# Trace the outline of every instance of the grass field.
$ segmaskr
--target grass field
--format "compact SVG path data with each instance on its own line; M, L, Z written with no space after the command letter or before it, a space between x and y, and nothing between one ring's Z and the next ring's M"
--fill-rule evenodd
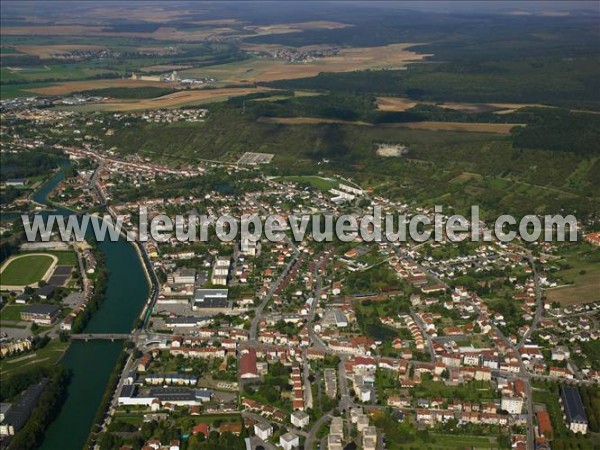
M39 350L37 350L33 353L29 353L11 358L0 360L0 376L7 377L27 371L34 367L41 366L53 366L59 362L69 345L69 342L62 342L57 339L52 339L46 346Z
M60 65L49 65L30 67L11 66L0 68L0 73L3 83L19 82L35 82L61 80L66 81L98 76L106 76L117 72L112 70L91 67L77 66L65 64Z
M0 312L0 320L5 321L10 321L17 322L21 320L20 315L21 311L27 307L27 305L6 305Z
M575 304L592 302L600 299L600 268L598 251L588 244L584 243L569 247L564 254L564 259L558 262L563 264L565 268L552 274L559 279L559 284L568 283L572 284L546 290L545 295L550 302L556 301L565 306Z
M333 188L338 188L339 182L335 180L321 177L317 176L286 176L276 178L275 181L287 181L302 184L307 184L311 186L316 189L327 191Z
M50 255L38 254L21 255L8 261L3 267L0 276L2 285L16 286L27 285L40 281L44 276L52 264L55 259Z

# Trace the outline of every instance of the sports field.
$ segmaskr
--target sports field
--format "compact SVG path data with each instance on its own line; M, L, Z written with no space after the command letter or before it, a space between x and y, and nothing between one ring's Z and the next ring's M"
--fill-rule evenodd
M55 263L57 258L51 255L43 254L33 254L29 255L20 255L11 259L4 264L0 273L1 286L22 286L36 283L45 277Z

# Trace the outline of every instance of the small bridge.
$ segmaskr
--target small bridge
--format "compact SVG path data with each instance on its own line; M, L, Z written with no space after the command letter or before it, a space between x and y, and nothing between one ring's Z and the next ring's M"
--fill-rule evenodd
M69 336L73 340L83 340L87 341L92 340L108 340L112 341L119 340L128 340L135 336L131 334L105 333L105 334L101 333L93 333L89 334L73 334Z

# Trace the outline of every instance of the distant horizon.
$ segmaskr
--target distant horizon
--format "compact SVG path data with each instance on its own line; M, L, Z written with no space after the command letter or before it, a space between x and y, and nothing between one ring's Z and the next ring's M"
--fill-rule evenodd
M457 11L462 12L474 11L483 12L504 12L514 10L521 10L534 12L549 11L594 11L600 14L600 7L597 1L591 0L544 0L540 1L524 0L493 1L475 0L364 0L360 1L352 0L211 0L207 1L201 0L183 0L169 2L170 7L176 4L202 4L206 5L224 3L271 3L275 1L299 5L305 3L330 3L345 4L357 6L399 7L417 11L432 11L448 13ZM127 0L123 1L107 0L76 1L79 6L84 4L91 5L96 4L100 5L115 4L122 6L127 3L138 6L160 3L155 0ZM24 2L19 0L6 0L1 3L5 6L21 6L39 4L73 5L73 0L33 0Z

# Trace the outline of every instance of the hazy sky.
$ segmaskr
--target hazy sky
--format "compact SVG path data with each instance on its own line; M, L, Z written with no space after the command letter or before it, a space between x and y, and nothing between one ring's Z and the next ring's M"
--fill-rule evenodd
M378 3L389 6L394 5L412 9L427 10L460 10L483 11L503 10L522 9L535 11L544 10L579 10L583 9L600 11L600 1L583 1L579 0L569 1L562 0L558 1L502 1L438 0L419 0L406 1L388 2L368 1L362 3Z

